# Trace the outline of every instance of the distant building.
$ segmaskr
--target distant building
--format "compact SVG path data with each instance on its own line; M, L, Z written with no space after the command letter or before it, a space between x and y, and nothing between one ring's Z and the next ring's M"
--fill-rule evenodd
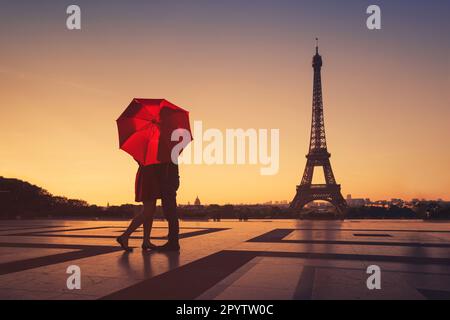
M197 206L201 206L201 202L198 196L197 196L194 202L194 205Z
M402 207L404 206L404 201L402 199L396 198L391 198L390 205L392 205Z
M352 198L351 194L348 194L346 198L347 205L350 207L361 207L365 205L366 205L366 199L360 198Z

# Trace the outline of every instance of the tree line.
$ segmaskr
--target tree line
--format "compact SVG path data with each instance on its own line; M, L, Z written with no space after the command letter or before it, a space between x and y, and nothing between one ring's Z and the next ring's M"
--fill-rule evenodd
M141 210L141 205L127 204L117 206L100 207L95 205L91 205L84 200L67 198L53 195L43 188L18 179L0 177L0 219L16 219L72 217L77 217L89 219L129 219ZM307 208L301 212L284 207L255 205L222 205L212 204L207 206L180 206L179 211L181 219L210 219L214 220L227 219L237 219L244 221L251 219L293 219L302 218L325 219L330 218L330 213ZM450 206L435 201L425 201L417 203L413 208L392 206L388 207L371 207L349 208L346 213L346 218L357 219L450 219ZM162 208L158 206L155 217L163 217ZM334 218L340 218L336 213Z

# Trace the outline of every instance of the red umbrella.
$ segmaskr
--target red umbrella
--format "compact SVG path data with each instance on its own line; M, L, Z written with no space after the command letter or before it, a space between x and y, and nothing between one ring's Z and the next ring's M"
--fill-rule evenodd
M171 140L172 132L177 129L183 129L187 130L192 138L189 122L189 112L175 105L164 99L139 99L135 98L117 120L119 135L120 148L130 154L137 161L142 165L171 162L171 149L180 142Z

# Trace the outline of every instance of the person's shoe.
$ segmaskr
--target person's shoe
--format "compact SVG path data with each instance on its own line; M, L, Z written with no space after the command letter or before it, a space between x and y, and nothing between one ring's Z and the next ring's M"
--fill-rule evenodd
M175 243L167 242L167 243L161 246L157 246L155 249L155 250L163 252L175 251L179 251L180 249L179 243Z
M150 242L147 242L142 244L142 249L145 250L154 250L158 247Z
M130 252L133 251L133 248L129 247L128 244L128 238L122 237L124 236L120 236L116 238L117 243L118 242L122 249L126 251L126 252Z

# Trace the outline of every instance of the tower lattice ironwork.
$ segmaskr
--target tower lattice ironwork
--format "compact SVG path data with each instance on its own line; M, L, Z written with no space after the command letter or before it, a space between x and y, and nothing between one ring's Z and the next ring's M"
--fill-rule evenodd
M300 209L309 202L317 200L327 201L334 205L339 214L344 214L347 205L341 193L340 186L336 182L329 159L331 155L327 150L327 146L325 134L322 92L321 75L322 59L318 51L318 43L316 43L316 53L313 57L312 66L314 70L313 89L312 119L310 141L309 152L306 156L307 162L301 182L297 187L296 195L290 205L291 209ZM322 167L324 172L325 184L312 184L313 176L315 167Z

